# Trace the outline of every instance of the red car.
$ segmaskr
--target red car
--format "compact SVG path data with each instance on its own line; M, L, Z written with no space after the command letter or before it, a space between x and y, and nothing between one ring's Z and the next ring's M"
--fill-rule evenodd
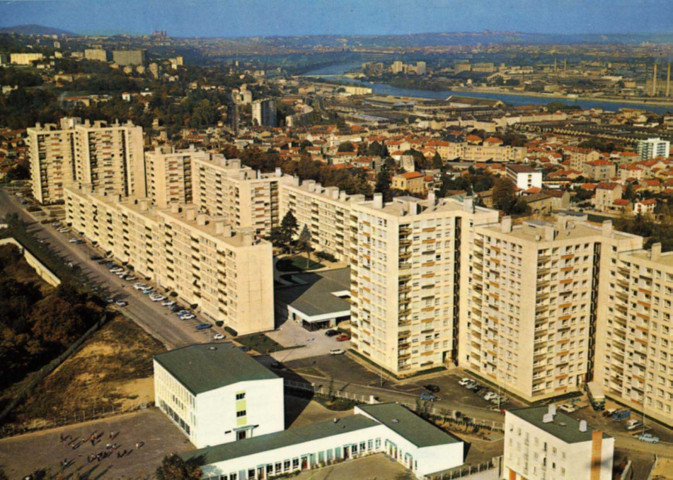
M337 342L338 341L341 342L350 340L350 336L346 334L342 334L336 337Z

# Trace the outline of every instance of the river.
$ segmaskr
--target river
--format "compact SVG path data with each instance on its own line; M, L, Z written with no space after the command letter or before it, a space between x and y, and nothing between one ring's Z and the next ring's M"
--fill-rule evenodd
M343 77L343 73L360 69L361 63L347 63L333 65L308 72L302 75L307 77L315 76L336 81L343 83L354 84L370 87L375 94L420 98L445 99L452 95L465 96L500 100L510 105L518 106L525 105L544 105L557 101L570 105L576 105L583 109L592 108L598 108L609 111L616 111L622 108L633 108L646 110L660 114L673 112L673 106L668 106L633 103L624 103L618 102L548 97L543 97L511 94L447 90L439 91L434 91L400 88L381 83L375 83Z

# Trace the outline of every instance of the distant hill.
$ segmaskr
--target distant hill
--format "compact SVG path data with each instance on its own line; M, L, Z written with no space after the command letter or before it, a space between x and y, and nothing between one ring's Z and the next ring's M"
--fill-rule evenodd
M0 27L0 33L13 33L27 35L76 35L75 33L60 29L39 25L29 24L31 25L21 25L6 27Z

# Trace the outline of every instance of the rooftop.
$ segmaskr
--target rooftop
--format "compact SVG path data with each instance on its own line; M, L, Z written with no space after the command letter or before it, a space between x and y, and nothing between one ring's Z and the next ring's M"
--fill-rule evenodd
M245 381L271 379L279 378L272 372L231 343L214 343L212 344L196 344L156 355L154 359L161 365L188 390L195 395L240 382Z
M337 292L350 292L350 267L326 271L292 275L292 279L301 285L277 288L275 293L276 301L290 306L308 316L316 316L341 312L350 312L350 304L347 300L333 294Z
M336 421L327 421L265 435L258 436L243 440L208 447L180 454L184 460L199 459L199 464L206 465L286 447L368 428L375 427L378 423L362 415L355 415L341 418Z
M406 408L396 403L381 403L383 404L359 405L357 408L363 411L384 425L420 448L462 442L460 440L447 433L413 413Z
M543 418L548 411L548 406L542 406L538 407L534 407L511 410L506 411L520 418L540 429L554 436L567 443L576 443L592 441L592 433L595 429L587 425L586 431L582 432L579 428L580 422L566 414L558 411L554 416L552 422L544 423ZM612 438L604 433L603 433L603 438Z

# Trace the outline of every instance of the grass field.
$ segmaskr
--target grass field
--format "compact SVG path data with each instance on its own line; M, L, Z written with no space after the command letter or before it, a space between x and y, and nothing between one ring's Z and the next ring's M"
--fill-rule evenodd
M162 344L148 335L131 321L122 316L117 316L105 325L83 344L81 348L41 382L22 404L16 408L9 423L15 426L33 428L82 416L89 417L93 414L113 410L129 410L153 401L153 356L165 350Z
M276 264L276 268L280 271L286 272L293 271L297 271L314 270L323 267L323 264L321 264L312 260L308 261L308 267L307 264L307 258L304 256L295 255L293 256L289 256L278 260Z
M270 338L264 334L253 334L251 335L242 336L236 338L236 341L262 354L268 354L273 352L295 348L300 348L299 346L285 347Z

